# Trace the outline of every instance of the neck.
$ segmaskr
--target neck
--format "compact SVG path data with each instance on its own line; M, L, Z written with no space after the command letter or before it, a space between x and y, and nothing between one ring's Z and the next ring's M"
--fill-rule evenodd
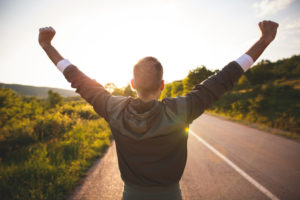
M140 99L144 102L147 103L145 102L149 102L153 100L157 100L159 98L147 98L137 97Z
M140 95L137 93L139 99L140 99L144 102L148 102L154 100L158 100L160 96L160 92L157 94L148 95L147 97L144 97Z

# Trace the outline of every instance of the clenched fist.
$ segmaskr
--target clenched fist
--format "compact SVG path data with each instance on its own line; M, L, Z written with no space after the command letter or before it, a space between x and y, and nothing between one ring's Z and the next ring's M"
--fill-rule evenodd
M277 32L277 29L279 25L278 23L271 21L263 21L258 24L258 25L261 31L261 38L264 39L265 42L270 43L274 40Z
M45 45L50 45L53 38L56 32L55 31L52 27L43 27L45 28L40 28L39 31L39 42L42 47L47 46Z

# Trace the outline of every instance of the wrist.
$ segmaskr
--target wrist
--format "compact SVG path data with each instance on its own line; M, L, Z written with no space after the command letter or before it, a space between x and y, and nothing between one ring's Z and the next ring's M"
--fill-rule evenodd
M259 39L259 41L260 43L266 46L268 46L273 40L267 37L263 36Z
M70 61L66 59L64 59L60 60L60 61L56 63L57 68L63 73L66 68L71 65Z
M51 43L47 43L41 42L40 45L43 49L45 49L52 46Z

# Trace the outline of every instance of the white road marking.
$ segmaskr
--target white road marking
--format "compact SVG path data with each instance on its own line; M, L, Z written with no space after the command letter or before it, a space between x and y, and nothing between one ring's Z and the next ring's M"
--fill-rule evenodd
M226 157L209 144L199 136L191 130L188 131L197 139L201 142L208 148L223 160L236 171L247 180L252 184L259 190L272 200L279 200L279 198L273 194L268 190L256 181L240 168L231 161Z

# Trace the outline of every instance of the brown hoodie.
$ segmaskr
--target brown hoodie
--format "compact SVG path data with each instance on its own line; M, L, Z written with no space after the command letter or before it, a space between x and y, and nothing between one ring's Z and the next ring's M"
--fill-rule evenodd
M93 106L95 111L106 120L109 124L116 143L119 167L123 181L129 184L143 187L160 186L167 186L178 183L183 173L185 167L187 156L187 142L188 134L185 130L193 120L200 116L211 103L217 100L225 92L232 88L234 83L244 73L239 64L235 62L231 62L220 71L194 87L192 91L183 97L170 98L166 98L161 101L155 100L146 103L137 98L117 96L113 96L101 85L84 74L76 67L71 65L64 70L64 74L66 78L83 98Z

